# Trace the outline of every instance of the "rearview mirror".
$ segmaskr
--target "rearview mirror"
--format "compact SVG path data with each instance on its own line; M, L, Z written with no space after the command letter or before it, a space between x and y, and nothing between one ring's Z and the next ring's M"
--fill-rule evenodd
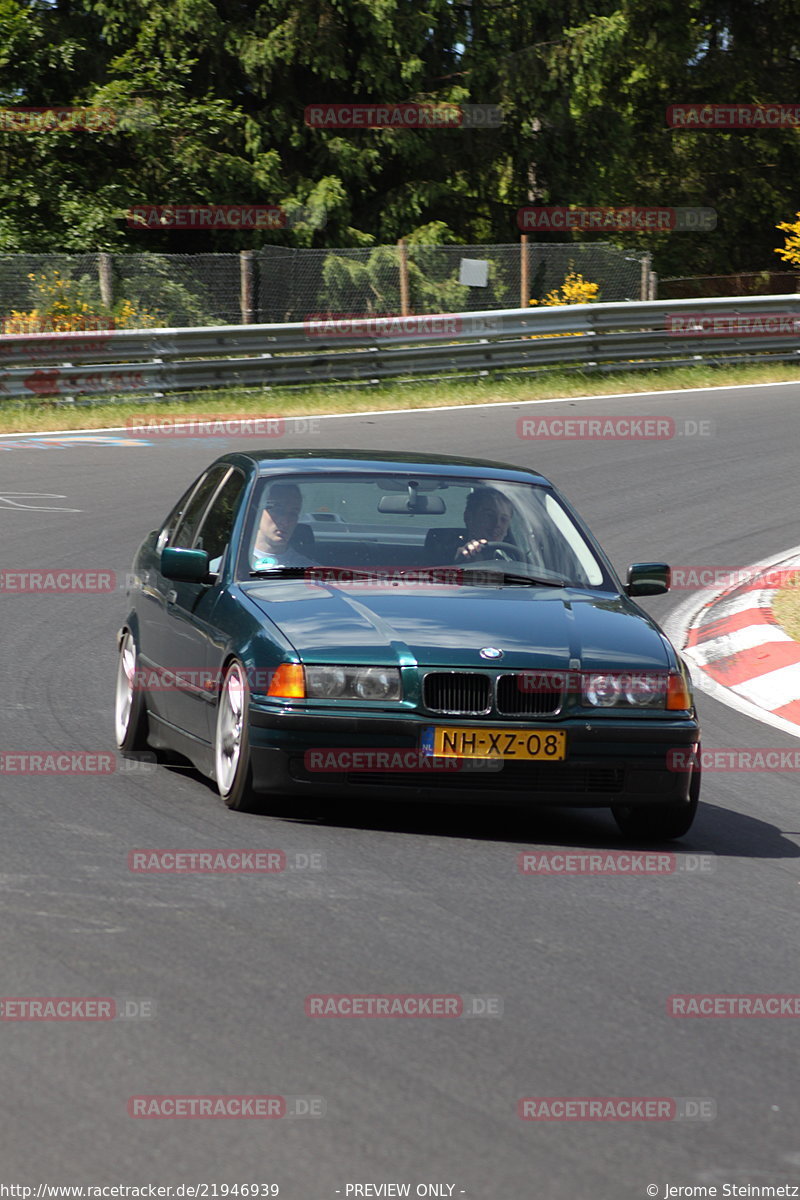
M209 574L209 555L206 551L198 549L185 549L168 547L161 552L161 572L166 578L175 581L203 583Z
M624 590L627 595L631 597L663 594L669 591L671 580L671 573L669 565L665 563L638 563L628 566L627 581Z
M404 514L427 514L440 515L446 512L445 502L441 496L428 494L411 496L406 495L385 495L380 498L377 510L381 513Z

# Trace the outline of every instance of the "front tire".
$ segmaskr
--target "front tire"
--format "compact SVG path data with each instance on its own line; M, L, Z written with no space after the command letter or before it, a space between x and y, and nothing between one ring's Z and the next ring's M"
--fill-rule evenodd
M701 779L700 755L702 750L698 744L696 765L693 769L688 803L636 806L619 806L611 809L618 827L626 839L633 841L652 841L657 842L676 839L685 835L692 826L698 810Z
M236 811L251 812L262 812L262 803L252 789L252 777L249 742L249 713L250 695L246 672L239 660L232 660L226 669L219 696L214 747L215 777L219 793L228 807Z
M147 747L148 724L147 712L143 693L138 681L138 653L133 635L126 630L120 643L115 698L115 734L117 746L123 755L133 755Z

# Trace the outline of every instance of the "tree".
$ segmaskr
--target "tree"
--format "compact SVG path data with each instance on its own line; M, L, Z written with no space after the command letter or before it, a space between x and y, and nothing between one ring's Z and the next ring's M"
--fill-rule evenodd
M798 58L795 0L572 0L557 6L542 0L346 0L9 0L0 0L0 105L108 105L118 118L107 132L0 133L0 250L238 250L268 243L332 248L389 244L436 227L445 241L517 241L516 211L525 204L712 206L719 216L716 230L705 233L616 234L617 244L652 251L659 275L763 268L771 255L771 226L791 209L800 163L800 131L794 127L760 132L670 130L664 116L669 104L694 101L785 102L794 95ZM406 101L501 104L506 122L498 129L312 129L303 119L310 103ZM292 229L254 232L153 230L128 227L126 211L141 203L269 203L304 215ZM597 236L575 231L576 242Z

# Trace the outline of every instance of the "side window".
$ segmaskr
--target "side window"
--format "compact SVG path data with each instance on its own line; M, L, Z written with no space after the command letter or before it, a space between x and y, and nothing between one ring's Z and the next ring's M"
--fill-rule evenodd
M160 553L164 546L168 544L169 540L176 528L179 521L191 498L202 481L203 475L194 481L171 511L161 527L156 546L156 551Z
M191 548L201 519L210 499L230 469L229 465L222 465L209 471L192 496L168 542L171 547Z
M194 547L208 552L211 562L222 558L230 539L233 526L245 485L244 475L239 470L234 470L224 484L205 516L195 538Z

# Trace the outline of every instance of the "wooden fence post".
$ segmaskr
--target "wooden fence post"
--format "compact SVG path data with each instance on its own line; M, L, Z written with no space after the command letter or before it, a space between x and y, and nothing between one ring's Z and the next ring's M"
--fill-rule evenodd
M405 238L400 238L397 243L399 254L399 277L400 293L401 315L405 316L409 315L409 289L408 266L408 256L406 242Z
M250 250L240 251L240 298L241 324L248 324L254 323L255 313L254 307L255 291L254 252Z
M113 291L112 254L101 251L98 255L98 276L101 299L104 306L109 310L113 309L114 298Z

